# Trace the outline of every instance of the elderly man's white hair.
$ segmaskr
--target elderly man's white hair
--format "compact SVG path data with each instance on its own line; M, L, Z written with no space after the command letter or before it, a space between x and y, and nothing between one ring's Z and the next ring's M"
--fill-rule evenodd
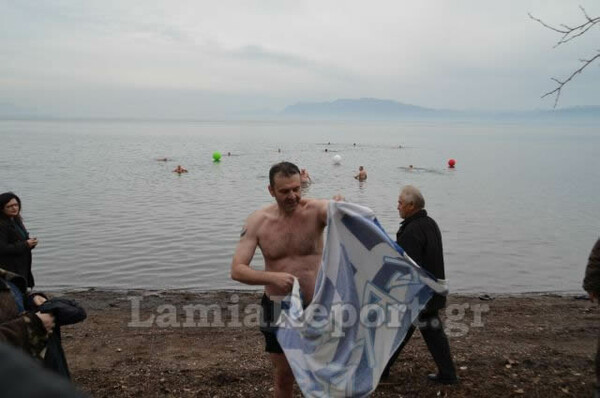
M425 201L423 196L421 192L415 187L411 185L407 185L402 188L400 195L402 200L408 203L412 203L417 208L422 210L425 206Z

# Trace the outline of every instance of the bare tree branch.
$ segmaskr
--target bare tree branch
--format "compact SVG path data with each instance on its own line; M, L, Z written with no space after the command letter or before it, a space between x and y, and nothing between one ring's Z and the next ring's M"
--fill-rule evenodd
M591 58L586 60L585 59L579 60L584 64L580 68L573 72L566 80L562 81L555 78L550 78L557 83L557 87L553 90L548 92L541 96L542 99L550 95L556 94L555 102L553 107L556 108L561 92L562 88L569 82L578 74L582 72L587 66L596 60L600 58L600 50L595 56Z
M562 34L561 39L553 46L555 48L587 33L591 28L600 23L600 17L591 18L583 7L579 5L579 7L585 18L585 22L577 26L573 27L563 24L558 27L547 24L542 20L533 16L531 13L528 14L530 18L536 21L546 28ZM561 92L565 85L571 81L575 76L579 74L587 67L596 60L600 58L600 50L598 50L598 54L589 59L580 59L582 66L573 72L564 81L556 78L550 78L557 83L557 87L541 96L541 99L551 95L556 95L555 99L554 108L557 106Z
M580 8L586 20L585 22L577 26L573 27L569 27L568 25L562 24L558 27L546 24L543 20L535 17L530 13L528 13L529 17L539 23L543 26L555 32L563 34L562 38L558 41L554 47L558 47L560 45L568 42L584 34L591 28L596 24L600 23L600 17L590 18L584 8L581 5Z

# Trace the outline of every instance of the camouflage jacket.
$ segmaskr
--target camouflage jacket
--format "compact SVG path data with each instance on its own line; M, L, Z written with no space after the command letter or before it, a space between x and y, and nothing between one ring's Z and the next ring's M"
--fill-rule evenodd
M0 341L20 348L26 351L30 355L41 359L46 345L48 334L41 320L32 312L19 312L18 306L7 282L8 281L17 286L24 297L26 292L26 282L22 277L0 268Z

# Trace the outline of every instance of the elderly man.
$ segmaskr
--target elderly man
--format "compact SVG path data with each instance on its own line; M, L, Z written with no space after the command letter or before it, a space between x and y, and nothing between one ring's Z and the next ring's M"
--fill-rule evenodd
M292 289L294 278L298 279L305 306L311 302L323 250L323 232L327 222L327 200L319 199L307 199L301 197L301 180L300 171L296 165L288 162L282 162L272 166L269 173L269 193L275 199L275 203L253 212L248 218L242 230L240 240L234 254L231 266L231 276L233 280L252 285L265 285L265 291L261 303L263 310L263 320L265 324L260 328L265 338L266 350L270 355L274 370L274 397L292 397L294 377L281 347L276 338L276 329L272 325L277 319L277 303L273 299L287 295ZM257 246L261 249L265 262L265 271L257 270L249 267ZM336 196L333 200L341 200L341 196Z
M600 298L600 239L598 239L593 248L590 254L587 267L586 268L585 277L583 283L583 288L588 292L592 302ZM595 397L600 398L600 337L599 339L596 357L596 378L597 376Z
M442 240L440 229L435 221L426 214L424 197L416 187L408 185L403 188L398 199L398 211L403 221L397 234L397 242L418 265L429 272L439 280L445 280ZM432 381L444 384L456 384L458 380L450 351L449 343L438 314L439 310L445 307L446 300L444 296L435 294L420 315L417 324L432 356L438 368L438 373L429 374L428 378ZM409 330L403 342L390 360L381 378L389 377L390 368L412 335L415 329L414 324Z

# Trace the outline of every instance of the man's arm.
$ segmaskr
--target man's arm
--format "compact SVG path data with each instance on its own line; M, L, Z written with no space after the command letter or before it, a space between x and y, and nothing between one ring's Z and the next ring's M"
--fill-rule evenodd
M318 217L321 222L325 227L327 225L329 200L325 199L314 199L318 210ZM331 199L337 202L345 201L345 197L340 194L336 194Z
M252 285L274 285L278 290L285 291L290 291L293 285L294 277L290 273L263 271L252 269L249 265L253 257L258 244L258 238L257 233L260 222L257 213L253 213L248 219L240 234L240 240L237 246L232 260L231 269L231 278L242 283Z
M407 226L407 228L400 236L397 240L397 242L402 248L419 266L423 267L422 260L422 256L423 248L425 243L425 239L422 233L416 228L412 226Z
M17 318L0 323L0 342L19 347L23 349L34 357L39 355L41 351L45 348L49 332L54 325L54 317L50 314L43 314L39 313L35 314L29 312L23 314Z

